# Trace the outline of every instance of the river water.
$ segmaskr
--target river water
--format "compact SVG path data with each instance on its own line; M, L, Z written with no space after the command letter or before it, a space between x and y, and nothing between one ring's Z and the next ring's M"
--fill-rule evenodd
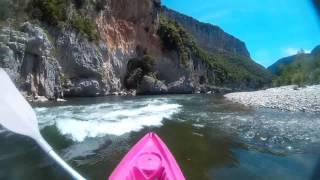
M320 180L320 114L282 112L266 109L252 109L226 101L223 97L216 95L167 95L163 96L113 97L72 99L64 102L39 106L35 105L35 110L38 117L41 133L45 138L63 158L84 176L90 179L106 179L127 151L147 132L154 131L164 140L178 161L187 179L194 180L229 179L286 179L290 180L301 179ZM55 163L47 157L33 141L25 137L13 134L0 127L0 179L19 180L39 180L70 179Z

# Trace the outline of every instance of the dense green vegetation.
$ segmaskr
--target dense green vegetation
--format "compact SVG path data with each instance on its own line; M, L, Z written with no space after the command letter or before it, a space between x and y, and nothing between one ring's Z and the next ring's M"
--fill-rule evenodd
M48 24L55 26L62 27L71 26L79 32L87 36L89 40L98 40L98 35L95 24L93 19L92 19L80 9L87 3L83 0L31 0L28 6L28 12L32 18L38 19ZM75 10L72 8L75 7Z
M63 23L67 21L67 14L69 5L69 1L67 0L31 0L28 6L27 10L30 14L32 18L38 19L47 23L51 25L58 25L59 23Z
M27 20L26 8L28 3L29 3L29 0L0 0L0 25L4 25L2 24L8 25L9 21L11 26L12 25L14 26L26 20Z
M193 47L193 42L189 36L183 29L183 28L179 26L176 22L168 20L168 19L162 16L160 18L160 27L158 31L158 33L162 40L165 47L170 50L176 50L178 53L180 59L180 63L184 65L186 65L187 61L189 58L189 49Z
M290 57L291 59L292 57L292 63L291 63L287 65L283 65L279 67L279 75L273 82L273 86L288 85L293 84L300 85L319 84L320 82L320 55L318 54L313 53L311 54L300 54Z
M91 21L93 20L88 18L78 15L74 17L72 21L72 26L76 29L81 33L86 35L87 36L89 40L93 41L94 40L98 40L99 38L98 34L96 30L95 24Z
M232 85L248 86L248 87L257 88L268 86L271 82L273 76L266 69L249 58L235 54L227 53L217 52L209 55L207 59L213 68L214 69L221 69L225 70L219 74L224 73L221 77L225 77L227 79L220 79L220 83Z
M137 88L137 86L142 79L144 75L146 75L153 76L154 70L155 59L153 56L147 55L142 56L144 57L138 58L133 58L128 61L127 68L127 73L125 77L124 84L127 89L133 89Z
M76 8L79 9L83 8L86 2L86 0L73 0L74 3Z
M98 33L95 25L94 20L90 15L89 11L83 9L86 5L96 11L96 6L97 4L101 5L101 1L72 0L0 0L0 24L6 23L9 18L12 19L13 23L19 24L22 21L32 21L37 20L50 26L56 27L61 29L66 28L73 28L78 32L86 36L89 40L94 41L99 39Z
M12 16L12 11L10 11L11 5L9 2L9 0L0 0L0 21L4 21L5 20L11 16Z
M211 82L218 85L223 85L234 84L248 86L246 85L260 87L266 84L271 81L272 75L268 72L261 66L257 64L249 58L235 54L230 53L218 52L213 52L209 53L205 51L198 47L192 38L177 22L169 20L169 19L161 15L160 20L160 25L158 33L163 42L163 46L168 50L174 50L178 53L181 64L186 67L190 58L196 59L200 59L214 72L215 76L208 76L207 79Z

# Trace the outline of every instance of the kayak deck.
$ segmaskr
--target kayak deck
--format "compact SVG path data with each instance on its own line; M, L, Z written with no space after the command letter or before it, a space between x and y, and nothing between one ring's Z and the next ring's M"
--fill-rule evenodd
M185 180L185 179L175 159L168 148L160 138L154 133L148 133L131 149L121 161L113 172L109 178L109 180Z

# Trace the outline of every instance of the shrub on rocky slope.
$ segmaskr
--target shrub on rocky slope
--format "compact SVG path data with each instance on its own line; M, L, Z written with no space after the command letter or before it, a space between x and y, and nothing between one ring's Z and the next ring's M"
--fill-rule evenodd
M49 25L55 26L59 28L65 28L70 26L76 30L80 33L86 36L89 40L93 41L94 40L98 40L98 35L95 23L94 24L94 19L89 16L90 12L83 11L81 10L86 3L85 1L81 0L30 0L27 6L26 10L31 19L37 19Z
M155 61L154 57L153 57L149 55L145 55L141 58L134 58L129 60L127 66L127 73L124 80L124 84L127 89L135 89L139 86L138 85L142 80L145 75L147 75L152 76L152 75L154 72L154 65Z

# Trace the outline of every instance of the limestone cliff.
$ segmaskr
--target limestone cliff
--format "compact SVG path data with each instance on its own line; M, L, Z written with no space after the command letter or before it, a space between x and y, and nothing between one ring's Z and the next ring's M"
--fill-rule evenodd
M15 12L19 12L11 17L14 21L14 26L6 21L0 21L0 67L5 68L22 92L32 98L39 96L44 96L49 99L55 99L59 97L88 96L99 96L118 93L129 90L125 82L130 78L130 82L138 83L132 87L138 88L138 93L189 93L211 89L220 90L216 87L243 88L251 87L255 88L266 82L263 78L259 79L260 72L265 77L265 70L259 66L253 63L243 42L224 32L219 28L211 25L201 23L188 17L167 9L161 11L161 2L157 0L97 0L93 1L71 0L62 1L54 0L49 9L44 8L47 4L43 2L48 0L16 0L22 7L16 5L12 7ZM168 47L163 38L159 33L162 26L160 19L161 14L165 14L173 20L177 21L184 27L179 29L179 33L183 35L185 30L194 36L195 42L187 37L187 44L183 44L183 49ZM146 73L143 69L145 61L129 71L127 64L147 56L152 58L151 70ZM236 68L239 68L241 78L237 79L239 74ZM201 49L205 50L211 55L206 55ZM20 15L28 17L23 21Z
M219 27L211 24L199 22L199 21L193 18L162 6L161 10L161 14L177 22L182 25L185 30L192 35L198 45L209 52L219 51L222 52L227 52L234 53L250 57L250 55L246 47L245 43L241 41L235 37L225 32Z
M129 59L137 56L137 48L151 46L156 51L159 40L155 40L154 46L152 43L155 38L158 9L157 1L143 0L130 1L128 0L101 0L99 4L99 11L95 9L91 3L84 4L81 11L85 11L88 17L94 22L100 37L98 41L90 41L84 34L80 33L75 29L67 26L61 29L44 22L37 25L28 22L19 24L15 27L9 27L9 25L2 25L0 33L0 67L4 67L18 86L27 96L44 96L50 99L61 97L84 96L97 96L110 94L124 90L123 83L123 79L126 73L126 65ZM70 13L77 10L71 2L70 7L66 7ZM29 3L37 2L30 0ZM36 30L38 33L31 33ZM29 29L25 30L26 25ZM69 4L62 4L66 6Z
M13 30L10 28L4 28L0 30L0 66L4 68L22 91L32 96L44 96L50 99L53 99L61 93L61 84L59 74L59 63L52 53L53 46L50 42L42 29L38 27L33 26L29 23L25 23L20 27L19 31Z

